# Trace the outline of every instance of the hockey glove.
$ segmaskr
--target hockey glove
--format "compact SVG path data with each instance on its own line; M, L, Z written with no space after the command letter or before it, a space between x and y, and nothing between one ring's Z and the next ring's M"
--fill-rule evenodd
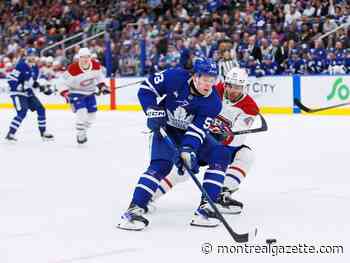
M53 94L53 90L48 86L46 86L43 92L44 94L48 96Z
M224 124L220 124L222 125L213 125L209 127L209 130L215 139L225 145L229 145L233 140L234 139L234 135L232 131L229 127Z
M98 89L98 92L96 93L99 97L99 95L103 95L110 94L110 91L108 87L105 83L101 83L97 85Z
M34 81L33 86L32 84L33 88L39 88L41 92L41 87L38 81Z
M69 91L67 90L63 90L65 91L60 92L60 95L65 98L66 103L70 103L69 95Z
M50 95L54 92L53 91L50 86L51 85L46 85L44 86L40 85L39 90L40 88L40 92L44 93L46 95Z
M196 174L199 172L199 168L198 161L196 155L196 154L192 148L188 146L185 146L180 149L180 162L175 165L179 168L178 174L183 175L185 171L185 169L184 165L186 165L192 173Z
M153 131L158 130L162 127L166 125L166 114L163 108L156 106L152 106L148 108L146 112L147 120L147 125L149 129Z

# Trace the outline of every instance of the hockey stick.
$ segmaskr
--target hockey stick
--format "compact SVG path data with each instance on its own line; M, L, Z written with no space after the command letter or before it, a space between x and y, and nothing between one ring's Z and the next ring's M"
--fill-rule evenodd
M313 113L330 109L332 109L345 106L350 105L350 102L343 103L331 106L319 108L316 108L312 109L302 104L300 100L295 98L294 100L294 104L298 106L301 110L306 112L309 113Z
M261 127L247 130L244 130L232 132L235 135L247 134L251 133L255 133L267 131L268 129L267 123L264 117L259 113L258 116L260 116L261 121L262 123L261 122Z
M207 192L200 183L195 174L190 170L188 166L184 162L184 166L187 171L201 192L208 201L210 205L217 215L219 219L224 225L227 230L235 241L239 243L245 243L254 239L257 234L257 228L256 228L252 231L248 233L243 234L239 234L233 231L231 227L227 222L216 206L214 202L211 199ZM160 132L165 141L168 145L168 146L172 148L177 156L181 155L180 154L179 151L171 139L163 128L160 128Z
M264 117L260 114L258 114L260 117L262 124L261 122L261 127L252 129L237 131L232 132L233 135L238 135L247 134L263 132L268 130L268 126L266 121ZM149 130L148 131L144 131L141 133L148 134L149 134L153 132Z
M145 80L141 80L139 81L138 81L130 83L125 84L123 85L117 86L113 89L119 89L124 88L130 86L136 85L141 83Z

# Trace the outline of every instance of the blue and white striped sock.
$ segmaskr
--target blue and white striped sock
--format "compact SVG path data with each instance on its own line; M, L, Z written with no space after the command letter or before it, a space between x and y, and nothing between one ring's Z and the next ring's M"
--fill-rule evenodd
M21 117L17 116L15 117L14 117L10 125L9 133L13 135L16 133L21 124L23 120Z

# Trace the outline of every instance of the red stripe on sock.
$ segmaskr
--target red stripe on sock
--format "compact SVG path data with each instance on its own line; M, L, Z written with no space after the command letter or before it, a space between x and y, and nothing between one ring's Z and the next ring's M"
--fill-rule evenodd
M162 179L165 181L167 185L171 188L173 187L172 183L166 178Z
M228 168L239 171L243 176L244 177L246 177L246 173L241 169L239 167L233 166L231 166Z

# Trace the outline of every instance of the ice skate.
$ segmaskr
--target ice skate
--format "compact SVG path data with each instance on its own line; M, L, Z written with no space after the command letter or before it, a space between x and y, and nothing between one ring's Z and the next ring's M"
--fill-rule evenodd
M202 202L202 203L198 209L196 210L192 219L190 225L194 226L205 227L216 227L220 224L220 220L217 217L216 213L211 209L210 205L206 202Z
M148 226L149 222L143 215L146 211L144 209L134 204L131 204L127 211L121 216L121 220L117 227L121 229L128 230L132 230L137 231L142 230Z
M6 137L5 138L6 141L10 143L16 143L17 141L17 140L14 135L15 134L8 133Z
M227 189L228 188L223 188L223 190L220 195L219 198L217 207L221 213L226 214L240 214L242 211L243 207L243 203L240 202L232 198L232 192Z
M54 140L54 136L52 134L45 132L41 135L43 141L53 141Z

